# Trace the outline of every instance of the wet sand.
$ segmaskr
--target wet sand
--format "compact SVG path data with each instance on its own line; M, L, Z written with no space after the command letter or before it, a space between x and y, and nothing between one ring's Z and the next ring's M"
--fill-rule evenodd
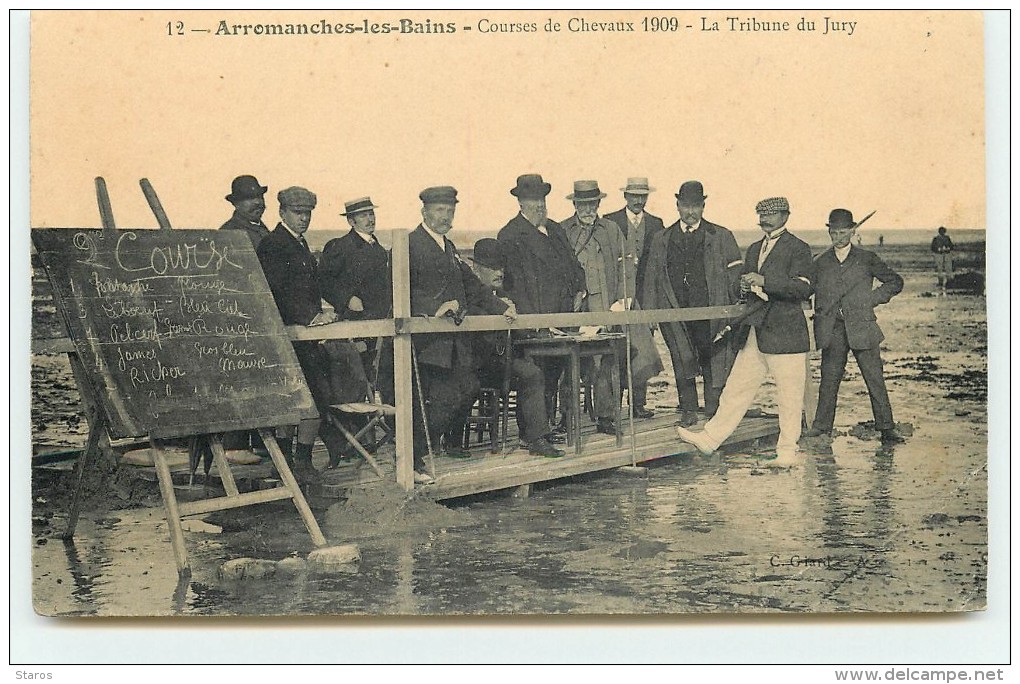
M276 559L311 551L312 545L292 506L276 504L205 516L216 527L185 533L194 573L189 581L178 584L161 508L135 508L146 493L114 474L116 486L91 498L73 544L58 539L66 513L65 474L36 468L33 486L33 601L43 615L568 614L782 612L936 612L982 609L987 601L987 385L985 299L979 296L930 297L931 277L908 273L906 291L878 312L886 338L884 355L896 419L912 434L906 444L884 451L865 424L871 418L867 392L852 360L842 388L831 454L805 451L803 465L787 470L768 469L744 453L671 459L650 469L646 480L612 472L533 487L530 499L498 493L438 504L412 500L394 517L386 497L401 501L401 493L353 494L349 502L312 501L329 542L359 544L363 560L352 572L331 577L299 576L237 582L220 580L216 571L224 561L240 557ZM677 405L668 369L653 385L649 403L665 411ZM768 388L759 395L761 409L774 410Z

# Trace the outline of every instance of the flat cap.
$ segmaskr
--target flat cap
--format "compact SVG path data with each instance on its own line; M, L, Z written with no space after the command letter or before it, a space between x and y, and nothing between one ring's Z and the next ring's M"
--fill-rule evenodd
M756 204L755 212L759 214L771 214L781 212L779 211L789 212L790 208L787 198L783 197L771 197L762 200Z
M280 206L298 210L311 210L315 208L317 201L316 195L312 192L302 187L296 186L292 186L279 191L277 196Z
M454 204L458 203L457 196L457 190L451 186L437 186L427 188L421 191L419 196L423 204Z

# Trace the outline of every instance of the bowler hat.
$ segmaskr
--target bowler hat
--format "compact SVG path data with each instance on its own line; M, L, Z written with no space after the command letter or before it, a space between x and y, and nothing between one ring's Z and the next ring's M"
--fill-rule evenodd
M548 195L551 190L551 184L545 182L540 174L525 174L518 176L516 187L509 191L512 195L521 199L534 199L543 198Z
M458 203L457 196L457 190L450 186L437 186L427 188L421 191L419 196L423 204L454 204Z
M305 210L309 211L315 208L317 201L316 195L312 192L302 187L296 186L292 186L280 191L277 196L280 206L300 211Z
M704 189L702 183L696 180L692 180L683 182L675 196L679 202L698 204L704 201L707 197L704 193Z
M339 214L343 216L348 216L377 208L377 205L374 205L369 197L362 197L345 203L345 211Z
M606 193L600 191L597 181L593 180L580 180L573 183L574 192L567 196L566 199L574 201L590 201L597 200L607 197Z
M501 245L496 239L488 238L484 238L477 241L474 246L472 258L473 262L492 269L501 269L505 268L505 259Z
M650 187L648 183L648 179L644 177L629 177L627 180L627 186L621 189L621 191L626 194L641 194L646 195L655 190L655 188Z
M263 196L268 190L268 186L262 186L254 176L250 175L242 175L235 178L232 182L231 189L231 193L224 198L231 203L247 199L252 199Z
M827 226L830 230L853 228L859 225L854 222L853 216L851 211L843 208L832 209L829 215Z

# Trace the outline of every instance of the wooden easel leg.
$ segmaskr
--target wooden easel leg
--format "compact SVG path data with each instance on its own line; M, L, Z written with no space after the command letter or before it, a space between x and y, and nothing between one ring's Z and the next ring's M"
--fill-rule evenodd
M239 493L228 462L225 455L225 451L222 442L221 435L216 434L210 436L210 446L213 454L213 458L218 470L225 491L228 496L237 496Z
M259 432L268 450L282 481L292 496L293 501L303 520L315 546L320 547L326 546L326 541L285 458L276 441L273 431L265 428L260 428Z
M77 461L75 468L75 487L69 512L67 526L62 538L66 540L73 537L80 512L81 498L84 482L84 477L87 470L96 459L100 437L105 429L105 421L102 417L102 412L97 410L92 413L91 418L88 422L91 427L85 449Z
M163 451L156 441L150 439L150 447L166 512L167 523L179 576L190 575L190 570L178 505L173 487L172 476Z

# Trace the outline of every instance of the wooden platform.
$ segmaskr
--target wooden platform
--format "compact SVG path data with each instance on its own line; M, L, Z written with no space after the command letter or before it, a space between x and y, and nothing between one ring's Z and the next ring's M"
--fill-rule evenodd
M581 455L574 455L572 447L559 446L568 454L561 458L548 458L531 455L523 448L493 455L486 446L474 448L470 459L435 458L436 482L420 488L422 494L437 501L605 470L638 463L643 463L672 456L697 453L694 447L677 439L673 428L678 416L671 412L651 418L635 422L636 443L632 457L630 434L625 430L623 447L617 447L615 437L596 433L593 425L587 424L582 432L583 447ZM325 493L338 496L353 486L365 486L380 480L368 466L346 465L325 474ZM721 448L761 441L774 440L778 432L778 419L770 417L746 417ZM393 471L393 461L380 454L380 463L388 477ZM507 444L515 445L517 440L515 435Z

